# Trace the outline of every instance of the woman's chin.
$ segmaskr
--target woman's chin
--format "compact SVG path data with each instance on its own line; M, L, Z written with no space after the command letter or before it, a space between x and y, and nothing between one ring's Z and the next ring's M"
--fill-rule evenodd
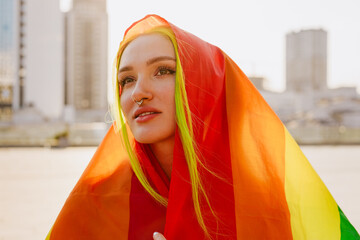
M175 132L168 134L159 134L158 132L154 133L149 132L145 133L143 132L141 133L135 133L134 136L135 140L140 143L145 144L154 144L158 143L165 142L170 139L173 139L175 135Z
M135 140L140 143L147 144L151 144L155 143L159 141L159 138L158 137L153 135L154 134L139 133L138 134L134 134Z

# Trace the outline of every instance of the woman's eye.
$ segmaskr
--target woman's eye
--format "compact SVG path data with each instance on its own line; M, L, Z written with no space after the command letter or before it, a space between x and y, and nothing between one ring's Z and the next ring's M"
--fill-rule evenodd
M157 71L156 76L169 75L170 75L175 73L175 71L169 68L165 68L163 67L161 68Z
M123 78L120 82L121 86L124 87L125 85L134 81L134 79L130 77L127 77Z

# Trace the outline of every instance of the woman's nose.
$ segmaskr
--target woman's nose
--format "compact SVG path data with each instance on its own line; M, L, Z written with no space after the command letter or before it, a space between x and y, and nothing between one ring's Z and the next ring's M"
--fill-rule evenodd
M134 88L132 94L132 99L135 101L139 101L142 99L147 100L151 100L153 95L151 88L152 90L152 88L150 79L144 76L139 76L137 80Z

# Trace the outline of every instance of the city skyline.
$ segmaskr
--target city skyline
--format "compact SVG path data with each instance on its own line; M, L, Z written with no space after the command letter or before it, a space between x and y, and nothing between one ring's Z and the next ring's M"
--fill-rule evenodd
M27 84L28 86L34 86L31 88L24 88L26 91L24 91L25 94L18 94L21 93L21 86L24 86L21 84L21 78L20 81L14 81L14 98L15 99L13 105L15 110L19 107L23 106L21 98L26 106L44 106L40 108L46 109L44 100L43 102L41 97L43 96L38 93L39 87L35 87L35 86L40 86L43 80L47 83L46 78L39 77L41 72L42 75L44 75L44 69L41 68L46 65L46 63L53 61L48 61L46 59L54 54L59 57L59 61L62 57L57 53L55 54L55 50L58 52L62 52L63 50L60 50L61 47L52 47L53 42L47 41L49 49L53 49L51 51L53 54L49 54L50 52L45 51L47 54L43 55L36 54L38 51L42 47L38 44L42 42L41 39L44 39L44 37L41 37L46 32L42 31L43 29L38 27L44 25L44 27L50 28L51 24L55 24L57 30L53 29L52 36L60 36L62 31L61 23L62 16L67 16L65 22L68 22L69 19L72 19L68 17L71 16L72 13L71 11L65 14L60 14L60 9L64 10L63 7L61 9L59 3L64 1L56 0L51 1L52 10L57 13L52 15L54 18L46 22L47 24L42 23L42 18L37 17L37 14L33 14L37 8L34 8L34 5L22 4L26 2L29 3L31 0L21 0L19 9L22 11L19 16L21 16L20 19L30 21L25 23L20 22L20 40L15 43L19 42L20 49L18 50L20 58L24 55L26 58L19 60L20 63L18 71L15 72L19 74L19 77L23 76L20 73L25 72L26 74L24 75L26 78L23 84ZM70 89L74 89L76 88L88 93L93 88L91 86L95 84L86 84L86 87L80 86L70 73L74 72L78 73L76 75L77 78L83 78L81 76L85 74L81 74L81 72L94 76L94 79L103 79L101 82L106 82L106 72L108 72L108 81L111 75L110 72L110 67L106 67L106 62L108 61L110 66L110 63L114 57L116 50L112 51L113 46L106 47L106 43L107 41L105 35L107 33L97 30L94 33L97 33L91 37L90 36L79 38L79 42L74 45L79 46L76 48L79 53L76 56L82 55L80 53L85 52L87 57L85 57L86 61L82 60L83 57L77 57L73 59L78 59L76 64L73 61L69 61L71 58L67 59L67 67L65 67L66 85L71 91L66 92L70 98L67 98L65 105L69 104L74 104L69 102L72 102L71 92L74 91ZM74 29L74 34L69 34L64 38L68 40L72 39L72 36L76 36L84 35L85 32L90 33L91 28L88 25L90 22L101 24L105 26L103 27L105 29L107 25L107 21L98 20L103 18L96 18L90 14L93 11L97 12L97 9L101 8L89 8L91 3L85 0L77 0L78 3L86 3L79 9L83 9L81 11L89 11L89 14L87 13L84 16L88 16L84 18L85 28L79 26L77 30ZM271 75L260 73L257 71L248 70L246 67L247 63L245 61L244 66L239 64L242 69L251 78L265 79L265 89L274 90L278 90L274 86L276 86L274 79L269 77ZM100 103L101 101L96 100L98 93L99 86L94 88L96 94L88 99L85 99L82 95L85 95L77 93L77 94L73 94L79 98L76 105L78 109L81 106L81 108L92 106L91 102ZM303 64L297 61L294 62L292 65L294 65L300 74L297 78L300 79L299 81L297 80L300 84L306 84L307 81L314 82L314 80L307 79L303 81L301 80L304 76L299 76L306 71L309 74L307 78L310 77L312 70L308 69L305 69L308 64L306 59L303 59ZM331 69L331 66L323 68L321 75L326 77L320 81L323 86L321 88L325 89L327 84L330 88L334 86L331 84L331 74L326 69ZM106 0L96 0L93 2L94 4L101 4L103 11L106 14L106 8L108 11L113 11L113 8L115 5L111 5L117 3L112 0L109 0L109 4L106 5ZM92 69L92 70L103 69L102 74L90 73L89 71L73 71L71 66L75 64L76 66L83 66L84 69ZM330 51L327 47L328 40L320 42L319 47L323 49L322 52L326 53L325 55L325 66L327 61L328 61L327 56L330 55ZM96 68L88 66L85 66L86 64L90 64L90 56L94 55L94 59L98 59L96 61L100 61L101 63L95 63ZM299 50L302 56L307 58L304 54L311 48L311 44ZM284 38L304 32L309 32L309 30L306 31L292 31L287 33ZM95 45L99 46L93 49L97 49L96 55L95 52L87 50L90 49L89 46L85 46L86 44L91 44L92 41ZM33 61L32 58L35 57L41 57L42 61L46 62L45 64L38 61ZM110 43L114 42L111 35L122 31L114 31L110 32ZM339 85L358 85L358 84L350 84L343 80ZM239 61L231 52L229 55L238 63ZM109 29L113 29L112 25L114 19L109 21ZM108 52L103 49L110 49L109 57L106 57L106 53ZM54 44L62 45L61 41L55 40ZM73 46L73 44L65 43L65 48ZM50 114L54 116L57 115L62 111L58 109L56 114ZM66 54L68 57L72 55L67 49ZM103 36L101 41L97 41L98 37L97 36ZM24 54L22 54L22 46L25 46ZM246 60L246 55L243 55L245 60L240 59L240 62ZM62 74L55 74L55 76L60 77L60 79ZM282 68L286 68L286 64L284 62ZM20 84L20 92L16 84ZM310 31L320 31L320 29L310 30ZM22 34L23 29L28 34ZM46 39L56 39L52 37L49 37L50 35ZM282 78L276 78L278 83ZM4 39L2 40L3 44L10 41L4 41ZM261 38L261 42L268 42ZM223 41L226 41L228 39L223 37ZM249 48L257 44L249 45ZM89 76L85 77L85 79L89 80ZM55 64L55 66L60 66L61 64ZM116 16L118 17L123 14L118 14ZM72 84L78 87L71 87ZM62 96L61 91L64 91L60 89L61 91L58 91ZM63 102L59 97L59 102ZM142 13L136 12L137 15ZM326 29L322 30L327 33ZM71 30L72 27L66 29ZM328 76L329 81L326 82ZM104 107L106 104L104 100ZM144 9L146 6L142 6ZM279 70L275 68L273 70ZM51 93L48 90L47 93ZM96 99L94 101L90 99ZM282 83L284 86L285 82ZM105 68L100 66L105 66ZM30 84L30 79L32 83ZM267 85L266 85L266 80L267 80ZM73 6L76 7L76 4Z
M150 13L158 14L180 27L219 47L232 57L248 76L264 76L267 80L266 87L278 91L285 90L285 48L286 34L306 29L317 29L321 28L328 32L328 86L332 88L342 86L357 86L359 93L360 87L360 39L360 15L356 14L360 6L360 2L353 0L346 0L342 3L322 0L313 1L307 0L290 2L283 0L278 0L270 2L264 0L248 1L226 1L221 4L217 2L204 0L196 1L185 0L175 7L171 4L162 0L129 2L124 3L114 0L108 0L109 28L109 65L112 62L126 27ZM62 0L62 9L66 11L69 0ZM207 9L202 12L198 9Z

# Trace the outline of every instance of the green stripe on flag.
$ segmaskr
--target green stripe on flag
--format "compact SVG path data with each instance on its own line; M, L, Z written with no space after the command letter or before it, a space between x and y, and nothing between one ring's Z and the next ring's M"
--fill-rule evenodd
M344 213L342 211L338 205L338 207L340 215L340 220L341 236L341 240L360 240L360 236L359 235L355 229L348 220Z

